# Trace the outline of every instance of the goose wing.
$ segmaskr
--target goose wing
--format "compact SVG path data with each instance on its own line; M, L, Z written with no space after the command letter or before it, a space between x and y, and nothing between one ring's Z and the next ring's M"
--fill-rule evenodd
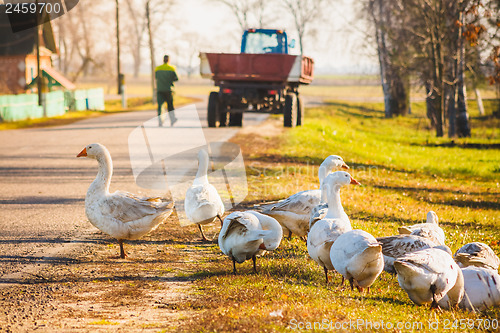
M149 217L153 218L163 213L171 213L173 206L171 202L159 202L158 198L140 197L130 193L121 191L117 191L109 195L105 200L101 202L101 211L103 215L113 218L124 223L135 221L142 219L149 216Z

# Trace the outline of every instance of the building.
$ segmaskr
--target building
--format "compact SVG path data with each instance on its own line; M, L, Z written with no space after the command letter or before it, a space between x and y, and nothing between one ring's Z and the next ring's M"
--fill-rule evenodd
M43 71L44 81L48 91L54 86L62 86L68 89L74 89L75 87L70 81L65 78L52 67L51 55L58 53L52 28L50 21L43 24L40 29L34 28L19 31L14 33L11 28L9 19L6 13L0 11L0 94L17 94L26 93L29 84L33 90L36 86L33 81L37 76L37 63L36 44L37 33L39 34L40 46L40 67Z

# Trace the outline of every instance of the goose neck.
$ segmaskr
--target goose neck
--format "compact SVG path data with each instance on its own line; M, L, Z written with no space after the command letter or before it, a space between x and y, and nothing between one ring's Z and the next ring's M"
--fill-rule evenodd
M283 234L283 230L281 226L277 221L272 218L268 217L264 217L259 219L259 221L263 229L271 231L269 235L263 238L264 244L266 244L266 250L272 250L276 249L279 245L281 241Z
M329 218L339 218L345 215L343 207L341 203L340 194L340 190L341 186L339 185L334 185L331 192L329 194L327 198L328 202L328 209L326 217Z
M89 191L104 193L109 193L109 189L112 175L113 171L113 166L112 161L109 154L104 154L97 157L96 159L98 162L98 172L96 177L94 181L89 189Z
M203 185L208 183L208 175L207 177L208 169L208 159L204 158L199 159L199 164L194 183Z

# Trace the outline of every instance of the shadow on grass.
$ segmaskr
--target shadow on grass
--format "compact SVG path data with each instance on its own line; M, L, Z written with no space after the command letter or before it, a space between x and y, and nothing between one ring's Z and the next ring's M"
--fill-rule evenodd
M452 140L453 141L442 143L412 143L409 145L415 146L436 147L451 148L474 149L500 149L500 143L456 143Z
M358 117L369 118L384 118L384 112L380 110L372 108L369 108L363 105L345 103L333 101L328 101L324 105L339 107L338 112L344 114ZM350 111L347 111L350 109L359 111L359 113Z

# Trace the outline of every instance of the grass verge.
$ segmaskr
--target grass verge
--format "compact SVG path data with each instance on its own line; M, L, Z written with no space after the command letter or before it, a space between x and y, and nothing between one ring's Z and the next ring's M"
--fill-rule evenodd
M436 210L452 251L471 241L481 241L490 245L496 253L500 253L500 185L497 178L500 165L500 145L499 120L491 117L476 117L472 109L473 138L454 140L435 138L424 116L424 105L413 104L413 115L403 118L384 119L382 103L358 104L331 101L328 106L308 109L304 127L277 131L271 136L268 131L242 132L232 140L241 146L247 166L249 195L240 210L251 208L253 203L283 198L300 190L317 188L317 169L323 158L331 154L340 154L351 167L350 173L364 185L342 189L342 202L354 228L366 230L376 237L397 234L397 226L422 222L428 210ZM295 238L284 240L277 250L257 260L258 274L253 274L251 260L238 266L238 274L232 275L232 263L216 246L212 247L212 259L201 264L199 271L190 277L196 278L193 301L183 307L195 313L183 321L181 328L186 331L287 331L295 329L359 331L383 330L392 331L463 331L469 329L488 328L482 324L500 321L499 307L475 314L460 310L439 312L429 310L428 306L416 306L399 286L396 278L383 272L367 295L337 287L341 277L337 275L329 286L325 286L323 271L308 255L305 242Z

